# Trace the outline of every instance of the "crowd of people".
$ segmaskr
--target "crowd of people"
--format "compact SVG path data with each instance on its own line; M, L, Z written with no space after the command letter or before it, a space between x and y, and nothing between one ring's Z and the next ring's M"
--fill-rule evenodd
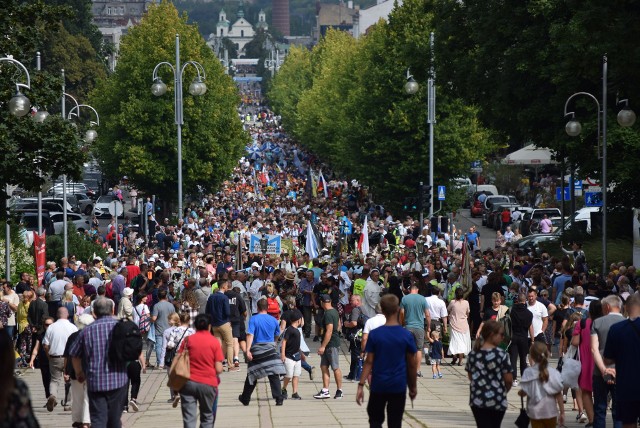
M246 363L246 380L239 401L248 406L258 379L268 377L275 405L302 398L297 387L303 369L313 378L307 341L317 342L323 387L313 399L343 398L342 382L358 381L357 402L362 403L365 383L370 382L369 414L371 426L381 426L386 416L389 426L400 426L408 388L410 400L415 399L423 359L431 368L432 378L441 381L443 364L465 366L471 383L470 407L479 427L499 426L507 408L506 395L511 386L519 386L534 427L562 425L568 389L559 373L549 366L551 356L569 358L578 353L582 370L578 385L572 388L578 421L604 428L609 395L614 423L634 427L638 417L635 360L640 356L638 276L635 267L615 263L606 275L592 275L572 253L562 258L520 251L510 245L483 246L477 229L461 233L437 220L398 216L373 201L366 185L339 179L317 158L289 139L270 112L263 110L249 130L254 141L219 192L188 203L176 222L149 217L149 237L133 236L123 224L116 234L111 224L101 232L108 256L78 261L75 256L48 262L43 284L37 284L24 272L18 284L3 282L0 304L1 342L12 343L11 353L3 346L1 367L39 367L49 410L69 409L73 427L118 426L122 411L137 412L141 374L151 369L169 371L174 360L188 349L192 378L178 390L171 389L168 402L182 410L185 427L195 426L199 407L201 426L214 426L220 372L239 372ZM7 410L6 426L36 426L22 380L11 375L2 377L0 410ZM134 322L146 343L136 360L115 363L109 359L109 341L119 318ZM278 254L250 252L251 236L279 235L283 250ZM348 342L351 363L345 376L340 367L340 347ZM336 392L329 391L333 376ZM118 240L118 253L110 241Z

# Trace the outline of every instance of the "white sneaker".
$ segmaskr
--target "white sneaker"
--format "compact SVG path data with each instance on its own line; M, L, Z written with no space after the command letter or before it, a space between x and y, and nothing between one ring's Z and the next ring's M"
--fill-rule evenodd
M133 410L134 412L138 412L139 410L138 404L137 404L136 400L132 399L129 403L129 408Z
M586 423L588 419L588 418L585 412L582 412L578 420L579 423Z
M321 390L315 395L314 396L315 399L327 399L331 397L329 391L327 390Z
M517 379L516 378L513 382L512 386L515 387L517 387L519 384L519 380Z

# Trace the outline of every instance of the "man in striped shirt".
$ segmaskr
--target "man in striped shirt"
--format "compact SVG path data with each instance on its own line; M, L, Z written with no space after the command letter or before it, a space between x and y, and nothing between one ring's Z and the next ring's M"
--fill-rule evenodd
M90 415L93 427L108 427L121 428L120 421L127 392L127 384L128 378L125 364L116 362L110 362L108 358L112 332L117 322L113 316L114 310L114 305L112 301L103 297L94 300L93 311L96 321L82 330L72 347L70 353L77 380L81 383L87 382Z

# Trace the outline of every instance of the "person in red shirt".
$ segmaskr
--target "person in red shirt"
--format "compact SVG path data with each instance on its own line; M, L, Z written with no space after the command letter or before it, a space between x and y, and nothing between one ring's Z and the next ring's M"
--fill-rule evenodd
M507 226L510 226L511 222L511 213L509 209L510 208L505 207L504 208L501 214L501 232L504 234L505 231Z
M129 257L127 261L127 272L126 285L127 287L131 287L131 282L134 278L140 274L140 268L135 263L136 260L135 257Z
M180 391L181 407L184 427L196 427L197 421L197 406L199 403L200 419L200 427L212 427L215 421L215 416L213 406L218 394L219 375L223 370L222 362L224 358L219 340L209 332L210 324L210 316L201 313L195 319L194 325L196 333L184 339L179 349L180 354L185 348L189 350L190 378Z

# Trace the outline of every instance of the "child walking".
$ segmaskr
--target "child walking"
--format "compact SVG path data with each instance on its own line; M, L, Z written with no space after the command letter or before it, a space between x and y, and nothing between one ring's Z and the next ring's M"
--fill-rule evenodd
M527 397L527 412L531 421L532 428L548 428L564 425L564 417L563 386L561 374L555 369L548 366L549 352L545 343L536 342L531 346L529 355L532 366L525 369L520 383L521 389L518 394L522 397Z
M440 339L440 332L433 330L428 338L430 345L430 351L429 355L431 360L431 363L433 379L442 378L443 376L440 371L440 367L443 354L443 347L442 343Z
M283 383L282 392L283 397L287 399L287 393L286 389L290 381L293 386L293 392L290 398L296 400L300 400L301 398L298 393L298 383L302 369L301 365L302 353L300 349L301 341L301 334L298 328L300 326L302 318L292 320L289 327L285 330L282 341L281 348L281 359L285 365L286 373Z

